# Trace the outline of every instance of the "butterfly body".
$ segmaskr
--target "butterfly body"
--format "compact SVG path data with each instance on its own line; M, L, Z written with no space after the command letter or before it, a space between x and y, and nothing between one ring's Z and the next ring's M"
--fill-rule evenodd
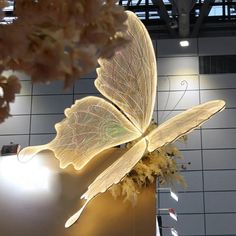
M65 114L66 118L55 126L57 133L56 138L48 144L37 147L27 147L20 152L19 157L23 158L28 155L32 156L45 149L51 149L60 162L60 167L64 168L71 164L78 170L82 169L91 160L99 153L106 149L132 141L135 143L131 148L97 177L82 196L86 201L85 205L66 222L65 226L69 227L78 219L88 203L97 195L104 192L113 185L119 183L133 168L146 152L151 152L173 141L196 128L225 107L224 101L218 100L205 103L192 108L178 115L150 131L152 116L156 98L157 76L157 70L155 53L147 30L135 14L131 12L127 12L128 16L127 25L128 26L127 35L130 39L130 43L127 47L120 50L109 60L105 59L99 59L99 63L100 67L97 71L98 76L95 82L95 86L99 91L108 101L102 98L90 96L76 101L75 104L65 110Z

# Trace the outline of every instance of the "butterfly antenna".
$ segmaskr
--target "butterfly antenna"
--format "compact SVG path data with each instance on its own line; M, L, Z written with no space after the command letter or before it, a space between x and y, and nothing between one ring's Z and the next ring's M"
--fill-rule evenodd
M160 121L163 121L164 119L163 120L164 112L166 109L169 102L170 95L171 85L169 76L167 76L168 84L168 94L165 104L162 114L160 118Z
M167 119L166 118L170 115L171 115L171 114L179 104L185 95L188 88L188 82L186 80L182 80L181 82L181 86L184 86L185 84L185 88L183 92L183 93L180 98L175 105L171 110L170 112L166 114L166 115L163 119L162 121ZM168 95L168 99L169 101L169 97ZM169 93L170 95L170 90ZM166 107L165 108L166 110ZM163 113L164 115L164 112Z
M65 224L65 228L68 228L72 225L78 220L82 213L89 201L88 199L79 211L78 211L67 220Z

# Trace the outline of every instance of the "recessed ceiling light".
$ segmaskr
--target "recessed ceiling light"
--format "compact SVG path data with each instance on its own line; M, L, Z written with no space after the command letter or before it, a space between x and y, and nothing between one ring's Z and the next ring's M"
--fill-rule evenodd
M181 40L183 41L180 41L180 46L183 47L188 47L189 45L189 41L185 40Z

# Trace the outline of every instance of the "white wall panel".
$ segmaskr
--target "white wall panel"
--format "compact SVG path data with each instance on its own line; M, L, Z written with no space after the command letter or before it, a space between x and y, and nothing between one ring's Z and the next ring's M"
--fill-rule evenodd
M170 110L162 110L158 112L158 119L159 119L158 121L160 124L179 114L185 110L176 110L178 111L174 110L172 111Z
M205 235L204 232L204 215L200 214L196 214L192 215L190 214L186 214L188 215L178 215L178 221L176 222L174 221L168 216L167 215L163 216L163 226L174 226L178 232L180 236L184 235L193 236L191 235L198 236ZM169 231L165 230L163 232L163 236L170 236Z
M232 150L228 149L230 150L225 149L227 150L203 150L203 156L204 168L207 169L217 170L218 169L236 169L236 150L234 149Z
M34 84L33 87L33 94L35 95L39 95L56 94L72 94L73 92L73 86L67 89L64 89L64 82L62 81L54 81L49 84Z
M206 217L206 231L207 235L214 235L214 236L218 235L222 236L223 235L230 235L234 236L236 231L235 230L236 214L207 214Z
M199 103L199 92L197 91L186 91L183 98L182 99L183 93L183 91L178 91L174 92L159 92L158 95L158 110L166 110L181 109L185 109L190 108L195 105L198 105ZM179 103L177 102L180 101ZM169 96L169 100L168 98ZM167 106L166 104L167 102Z
M93 93L97 93L99 92L96 88L94 84L94 79L80 79L76 82L74 91L77 95L77 93L84 94L91 93L89 94Z
M225 100L226 104L226 108L235 108L236 106L236 89L230 89L226 90L202 90L201 93L201 103L206 102L210 100L214 100L221 99Z
M216 171L204 171L204 187L205 191L220 191L236 190L236 180L235 182L236 176L236 171L234 170L228 170L220 171L214 170Z
M200 89L229 89L236 88L236 74L214 74L210 75L200 75Z
M20 144L20 145L22 148L28 146L29 144L29 135L17 135L13 134L15 135L11 135L1 136L0 134L0 147L4 145L7 145L11 143L12 142L16 144Z
M199 130L195 130L193 131L187 135L187 139L186 143L180 142L178 141L174 143L179 147L179 148L184 150L195 149L201 149L201 143L200 132Z
M229 213L236 212L236 204L234 204L235 202L236 196L236 192L206 192L205 195L205 203L206 213L222 212L227 213L227 212Z
M202 213L204 212L203 201L203 193L195 192L197 193L178 193L179 201L177 202L175 201L171 198L169 193L160 193L160 203L161 207L166 208L173 208L179 213L177 214L188 213Z
M235 120L236 114L236 109L226 109L221 112L217 114L203 125L204 128L236 128L236 118Z
M180 90L182 91L187 89L188 90L195 90L199 89L199 85L198 76L186 76L181 75L177 76L159 76L158 79L158 91L167 91Z
M20 95L31 95L32 86L31 81L21 81L21 88L19 96ZM18 94L17 95L18 97Z
M38 135L31 135L30 138L30 145L39 145L46 144L53 140L55 136L55 134L50 134L42 135L36 134Z
M199 46L198 44L199 50L199 55L229 55L236 54L236 44L235 46L236 37L215 37L213 38L199 38Z
M34 96L33 99L32 113L35 114L41 114L60 113L64 113L64 110L72 105L73 97L72 95L56 95L52 96Z
M202 133L202 140L203 148L206 149L231 148L235 148L236 146L236 129L220 129L216 130L203 130Z
M10 103L10 114L13 115L20 115L24 114L22 115L30 114L31 106L31 97L29 96L17 96L14 103Z
M182 192L183 191L187 191L185 192L192 191L201 191L203 190L203 186L202 173L201 171L189 171L187 172L182 172L181 174L185 179L187 183L188 186L185 190L183 187L179 186L176 188L177 190Z
M157 121L157 111L154 111L152 117L153 118L156 123Z
M202 168L202 167L201 150L197 150L193 151L185 150L186 151L181 151L182 155L183 155L184 159L179 161L179 163L183 162L188 163L188 162L192 163L190 165L186 165L188 171L189 170L201 170Z
M54 127L56 123L60 122L61 121L65 118L63 114L59 115L32 115L31 128L31 133L35 134L39 134L43 133L45 134L50 133L54 133L56 132Z
M14 116L6 119L6 121L0 124L0 135L13 134L11 135L18 134L29 134L29 128L30 120L30 116Z
M167 76L168 75L191 75L198 74L199 72L199 70L198 65L199 65L198 61L198 57L175 57L171 58L158 58L157 63L158 73L159 77L161 75Z

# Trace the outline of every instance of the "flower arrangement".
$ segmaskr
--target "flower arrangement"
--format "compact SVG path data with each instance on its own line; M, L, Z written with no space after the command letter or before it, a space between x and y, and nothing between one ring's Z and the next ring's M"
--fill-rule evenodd
M183 158L182 154L177 147L173 144L169 144L152 152L147 152L128 175L118 184L112 186L109 190L115 199L119 197L123 198L125 202L128 201L135 205L137 201L139 193L143 190L140 189L147 187L151 184L158 178L160 185L172 185L177 183L184 187L187 187L185 180L180 173L181 166L180 168L176 161ZM156 123L152 122L147 132L153 130L157 125ZM129 149L138 141L134 141L128 143L125 148ZM183 136L177 141L186 142L187 136Z

